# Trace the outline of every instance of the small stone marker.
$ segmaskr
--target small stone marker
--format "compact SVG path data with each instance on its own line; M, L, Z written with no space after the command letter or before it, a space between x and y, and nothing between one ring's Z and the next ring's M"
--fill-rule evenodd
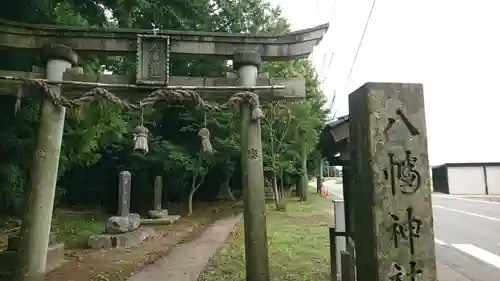
M148 217L151 219L164 219L168 217L168 210L162 208L162 191L163 189L162 178L161 176L157 176L155 177L154 188L154 194L153 209L149 211L148 212Z
M398 281L403 280L414 281L418 280L437 281L436 271L431 192L429 187L429 172L423 91L422 84L372 83L367 83L349 96L351 161L350 168L355 206L355 238L357 262L357 281Z
M157 210L158 211L162 210L162 191L163 187L162 178L161 176L157 176L155 177L154 188L154 206L153 210Z
M128 171L122 171L119 175L119 187L118 210L118 215L124 217L129 215L130 211L130 204L131 182L131 173Z
M108 218L105 229L105 233L110 234L114 234L130 232L136 230L140 225L140 216L137 214L131 214L130 211L131 180L131 173L127 171L122 171L119 175L119 187L118 210L118 216L115 216Z

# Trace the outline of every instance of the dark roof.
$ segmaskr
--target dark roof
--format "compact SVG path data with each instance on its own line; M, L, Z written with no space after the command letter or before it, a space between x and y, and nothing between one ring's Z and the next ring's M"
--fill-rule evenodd
M500 162L463 162L461 163L446 163L438 165L432 166L433 170L434 168L447 167L471 167L496 166L500 166Z
M322 156L328 160L331 164L335 163L337 159L335 156L342 151L346 149L347 143L347 139L336 141L334 137L333 132L336 128L345 123L349 121L349 115L339 117L333 121L326 124L321 133L319 137L319 142L317 148L320 152Z
M348 121L349 119L349 115L345 115L345 116L338 117L337 120L335 120L326 124L327 127L333 128L338 125Z

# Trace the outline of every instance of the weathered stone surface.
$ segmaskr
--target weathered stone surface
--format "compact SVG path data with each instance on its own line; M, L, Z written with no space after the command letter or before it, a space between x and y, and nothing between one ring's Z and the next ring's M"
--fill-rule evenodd
M138 35L137 45L137 63L136 61L137 69L136 80L138 84L141 83L147 84L155 81L157 82L168 83L170 72L169 68L170 54L169 52L170 48L170 43L169 36L153 35Z
M349 130L350 136L351 159L349 168L351 172L355 222L353 226L355 234L357 260L359 265L357 269L357 281L392 280L398 276L405 280L437 281L436 272L431 192L428 188L429 170L423 93L422 84L367 83L349 96L350 126Z
M127 216L114 216L109 218L106 224L105 233L110 234L116 234L130 232L140 227L140 216L137 214L132 213Z
M316 27L273 36L265 35L254 35L213 32L183 31L171 31L161 30L157 35L169 36L172 42L170 52L175 53L214 56L230 59L235 50L258 51L264 60L287 60L307 58L317 44L321 41L329 26L327 23ZM120 55L124 53L135 53L137 49L137 34L151 34L151 29L118 29L120 30L57 26L27 24L0 20L0 47L5 47L25 49L37 49L49 42L56 44L66 44L70 42L72 47L77 51L91 51L96 54L105 52L109 55Z
M163 218L155 219L142 219L141 221L141 225L168 225L172 224L180 218L180 216L178 215L171 215Z
M50 245L49 246L47 254L46 267L46 272L48 272L61 266L64 261L65 261L64 256L65 250L63 242L58 244Z
M154 193L153 210L162 210L162 205L163 185L163 179L161 176L157 176L155 177L154 188ZM168 215L168 211L167 214L165 215Z
M245 103L240 106L241 152L242 181L243 198L245 209L244 215L245 227L245 248L246 276L247 280L269 280L270 273L266 223L266 210L264 184L264 176L262 150L262 141L260 120L253 120L252 115L253 108L249 103ZM251 65L247 65L236 70L242 86L250 86L255 85L258 74L258 67Z
M116 234L111 234L93 235L89 237L88 243L88 247L92 249L115 248L120 248L133 247L137 246L141 243L148 238L156 235L155 231L151 228L141 228L134 231L126 233Z
M118 190L119 188L118 209L118 215L124 217L129 215L130 209L131 184L131 173L128 171L122 171L119 175L119 185Z
M254 51L239 51L241 52L236 52L233 57L233 68L237 70L238 69L242 66L249 65L260 67L262 61L261 57L259 53Z
M43 46L41 50L41 54L44 59L45 60L56 59L60 59L65 60L69 62L73 65L79 64L78 63L79 59L78 55L74 52L72 48L64 45L58 44L48 44Z
M274 100L292 100L303 99L305 96L305 83L304 79L300 77L282 78L272 78L260 77L257 82L257 86L268 86L272 85L285 87L280 89L257 89L253 91L259 95L261 101ZM92 74L78 74L73 71L69 71L65 73L64 80L109 84L135 84L135 76L125 75L104 74L99 76ZM225 78L193 77L171 76L169 79L169 85L174 86L200 86L207 87L230 86L237 86L237 78ZM163 84L154 86L148 85L140 85L137 87L144 87L143 91L138 92L138 88L114 88L112 92L125 99L136 100L144 98L151 93L148 89L163 86ZM206 88L197 90L204 100L225 102L232 92L215 89ZM16 95L19 87L24 82L16 80L0 80L0 86L5 93ZM11 76L27 78L44 78L42 73L34 72L6 71L0 70L0 76ZM86 89L90 86L62 85L63 93L69 98L81 95L82 90ZM34 91L24 91L24 96L29 97L35 95Z
M148 211L148 217L151 219L157 219L164 218L168 216L168 210L166 209L162 210L152 210Z
M19 252L16 250L6 250L4 251L0 251L0 280L6 280L10 281L9 277L12 278L10 274L12 274L18 263L20 256ZM57 268L65 262L64 255L64 244L60 243L60 244L49 245L47 253L46 268L45 272L48 272ZM13 238L16 240L18 238ZM7 279L2 279L5 277Z

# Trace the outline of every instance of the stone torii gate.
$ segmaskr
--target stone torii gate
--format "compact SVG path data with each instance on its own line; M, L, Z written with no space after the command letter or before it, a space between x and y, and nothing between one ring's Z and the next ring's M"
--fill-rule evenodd
M25 86L32 83L44 92L36 149L29 178L25 216L21 229L22 243L21 256L24 276L21 280L36 280L44 274L51 220L66 107L100 96L110 101L118 97L122 100L148 100L147 95L155 91L154 101L165 99L193 99L200 105L205 106L204 100L217 102L228 98L233 92L243 92L238 96L242 123L242 141L241 145L243 174L246 269L248 281L264 281L269 279L262 156L261 129L258 114L259 100L292 99L301 99L305 97L305 83L302 78L274 79L257 72L262 60L288 60L306 58L321 40L328 28L328 24L279 36L180 31L157 31L134 29L103 29L24 24L0 20L0 48L21 49L25 51L40 51L46 63L45 69L35 69L31 72L0 71L0 85L2 91L29 98L34 94L33 87ZM193 77L176 77L170 75L169 66L170 54L213 56L232 61L237 74L219 78ZM137 54L137 73L133 75L105 75L83 74L78 66L78 54L109 55ZM129 103L123 103L129 107L136 108ZM89 93L82 98L84 92Z

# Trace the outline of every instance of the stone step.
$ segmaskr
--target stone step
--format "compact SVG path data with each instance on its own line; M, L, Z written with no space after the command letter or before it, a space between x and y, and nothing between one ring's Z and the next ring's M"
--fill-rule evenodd
M168 225L172 224L180 218L180 216L178 215L170 215L163 218L153 219L141 219L141 225Z
M0 251L0 270L1 276L0 280L12 280L11 274L13 274L13 270L17 264L20 257L18 250L6 250L4 251ZM59 267L65 262L64 255L64 244L60 244L50 245L48 249L46 261L46 272L48 272Z

